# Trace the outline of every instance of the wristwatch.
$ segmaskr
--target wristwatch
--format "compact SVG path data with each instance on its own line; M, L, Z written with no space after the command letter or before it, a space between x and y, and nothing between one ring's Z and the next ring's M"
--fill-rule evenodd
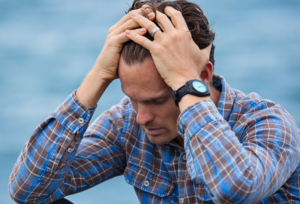
M199 80L191 80L177 90L173 91L173 98L175 102L176 106L178 106L179 101L180 103L181 98L187 94L191 94L192 95L201 97L210 96L210 94L209 90L207 86L203 81Z

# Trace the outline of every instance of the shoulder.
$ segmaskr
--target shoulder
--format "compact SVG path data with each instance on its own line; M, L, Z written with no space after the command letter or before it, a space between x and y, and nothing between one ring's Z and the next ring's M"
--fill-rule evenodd
M297 125L294 119L282 106L275 102L268 99L265 99L256 93L251 93L247 95L243 95L243 97L238 97L238 90L237 93L237 99L234 103L230 120L232 122L235 129L242 128L246 131L252 128L256 129L261 128L261 130L274 129L279 132L283 132L282 131L291 133L295 135L299 134L298 131Z
M250 93L251 94L246 95L241 92L237 90L234 90L235 93L236 91L236 99L234 103L234 107L238 108L244 111L257 111L269 109L283 109L279 104L271 100L262 98L261 96L254 92Z

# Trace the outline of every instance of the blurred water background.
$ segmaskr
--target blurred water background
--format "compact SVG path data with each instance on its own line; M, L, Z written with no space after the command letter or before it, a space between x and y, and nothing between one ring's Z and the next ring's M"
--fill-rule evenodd
M97 0L79 1L63 0L40 1L28 0L24 1L10 0L0 0L0 140L0 203L6 204L13 203L8 194L7 186L9 175L23 145L29 138L36 126L46 118L49 112L54 110L71 92L77 88L95 61L104 43L108 29L122 17L131 4L131 0L117 0L111 1ZM216 61L215 72L224 76L232 87L237 88L247 93L252 92L257 92L263 97L276 101L286 108L294 117L300 127L300 14L300 0L253 0L249 1L231 0L203 0L199 1L193 0L203 8L217 34L216 42ZM77 204L120 203L138 203L133 188L127 184L122 175L94 188L76 195L68 196L69 199ZM98 108L94 118L122 98L119 81L115 81L106 92L98 104Z

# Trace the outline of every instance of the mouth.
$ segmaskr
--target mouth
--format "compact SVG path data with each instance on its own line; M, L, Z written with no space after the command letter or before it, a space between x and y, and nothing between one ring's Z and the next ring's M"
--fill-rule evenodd
M155 136L160 135L164 132L164 128L146 128L144 127L145 130L147 135Z

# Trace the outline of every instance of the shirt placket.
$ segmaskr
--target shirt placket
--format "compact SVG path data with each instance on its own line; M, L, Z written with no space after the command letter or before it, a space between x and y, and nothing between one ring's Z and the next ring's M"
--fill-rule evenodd
M185 152L182 152L179 158L180 162L179 161L178 178L179 196L179 202L180 204L187 203L186 200L186 185L185 187L186 182L185 181L187 177L186 159L186 155Z

